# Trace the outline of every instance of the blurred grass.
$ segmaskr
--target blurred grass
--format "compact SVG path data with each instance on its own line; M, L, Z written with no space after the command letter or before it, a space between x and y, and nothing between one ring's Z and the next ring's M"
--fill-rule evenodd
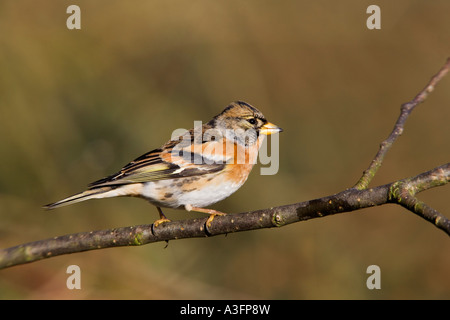
M0 215L0 246L4 247L63 234L152 222L157 216L156 210L143 201L132 199L114 199L88 202L46 213L40 206L82 190L88 183L114 172L133 158L164 143L176 128L191 128L194 120L208 121L232 100L242 99L260 108L267 118L285 129L280 138L280 170L276 176L261 176L257 166L246 184L236 194L213 207L222 211L237 212L297 202L334 193L354 184L375 154L379 144L391 130L402 102L410 101L449 57L449 1L378 1L382 14L382 29L374 32L365 28L367 1L194 1L76 1L82 12L82 30L72 32L65 27L67 2L6 0L0 3ZM450 262L448 236L431 225L394 205L320 219L281 228L212 238L177 241L138 248L121 248L68 255L0 271L0 298L5 299L114 299L205 299L212 298L299 299L334 298L371 299L450 299ZM449 161L450 80L446 78L408 120L405 132L390 151L373 185L411 176ZM448 214L448 185L419 195L433 207ZM66 269L69 264L78 264L82 271L82 290L74 292L66 289ZM381 266L382 290L372 292L365 287L366 269L371 263ZM166 209L170 219L184 219L196 214Z

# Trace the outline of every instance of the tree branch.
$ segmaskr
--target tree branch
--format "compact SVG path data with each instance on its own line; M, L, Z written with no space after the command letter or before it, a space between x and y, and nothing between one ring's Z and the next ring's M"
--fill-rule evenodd
M416 193L435 187L447 184L450 180L450 162L416 176L369 189L368 186L381 165L385 155L399 135L403 132L404 123L412 111L419 103L423 102L436 85L450 69L450 57L443 68L433 77L425 88L411 101L402 105L401 113L392 132L387 139L383 141L377 154L358 182L354 187L330 196L303 202L255 211L215 217L210 227L205 226L208 218L175 221L161 224L154 228L151 224L71 234L28 243L5 249L0 250L0 269L65 254L121 246L137 246L157 242L188 238L204 237L265 228L279 227L293 223L340 213L349 212L369 207L378 206L390 203L398 204L430 222L450 235L450 220L440 213L416 198Z
M436 168L433 170L409 179L402 180L394 183L391 185L389 195L390 201L398 203L409 210L432 223L450 235L450 220L440 213L415 197L416 194L424 190L434 187L444 185L450 181L450 163Z
M369 166L364 172L358 183L354 187L359 190L366 189L380 167L387 152L396 140L404 131L404 125L407 119L415 107L424 101L433 90L438 82L447 74L450 69L450 58L448 58L446 64L441 68L437 74L432 77L430 81L422 91L417 94L415 98L409 102L405 103L401 106L401 112L396 122L393 130L388 137L388 138L381 143L379 150Z
M298 222L390 203L398 203L430 221L450 235L450 220L435 211L431 212L421 206L410 204L409 194L422 191L448 183L450 179L450 162L414 177L376 187L371 189L359 190L355 188L348 189L336 194L321 198L303 202L266 209L249 212L215 217L210 227L206 227L207 218L175 221L161 224L154 228L152 224L133 226L79 233L61 236L20 245L6 249L0 250L0 269L15 265L27 263L64 254L122 246L138 246L150 243L189 238L206 237L265 228L279 227Z

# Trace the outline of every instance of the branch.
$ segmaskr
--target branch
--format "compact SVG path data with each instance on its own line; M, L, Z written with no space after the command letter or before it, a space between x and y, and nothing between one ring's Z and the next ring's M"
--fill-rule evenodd
M381 144L378 152L368 168L364 172L358 183L354 187L359 190L366 189L380 167L387 152L396 140L404 131L404 125L407 119L415 107L424 101L433 90L437 83L447 74L450 69L450 58L448 58L446 64L441 68L437 74L432 77L430 81L422 91L411 101L403 104L401 108L401 112L399 118L398 118L393 130L386 140L384 140Z
M298 222L390 203L399 203L409 209L409 198L403 196L411 192L414 194L428 189L446 184L450 181L450 162L414 177L376 187L371 189L359 190L355 188L348 189L336 194L321 198L303 202L266 209L249 212L215 217L210 227L206 227L207 218L175 221L161 224L154 228L152 224L134 226L71 234L24 244L6 249L0 250L0 269L65 254L122 246L138 246L150 243L189 238L207 237L225 234L266 228L279 227ZM412 209L426 212L427 219L450 235L450 220L436 212L432 213L420 207Z
M383 141L377 154L358 182L354 187L330 196L303 202L250 212L220 216L216 216L210 226L206 226L207 218L176 221L161 224L156 227L150 224L87 232L66 235L24 244L9 248L0 250L0 269L65 254L121 246L138 246L150 243L188 238L204 237L265 228L279 227L293 223L390 203L398 204L430 222L450 235L450 220L440 213L416 198L416 193L435 187L447 184L450 180L450 162L416 176L369 189L368 186L381 165L385 155L399 135L403 132L404 123L412 111L419 103L423 102L436 85L450 69L450 57L443 68L433 77L425 88L411 101L402 105L401 113L392 132L387 139Z
M416 214L432 223L450 235L450 220L437 211L415 197L416 194L429 188L444 185L450 181L450 163L439 167L427 173L421 174L415 177L396 182L390 188L389 197L390 195L390 201L396 202Z

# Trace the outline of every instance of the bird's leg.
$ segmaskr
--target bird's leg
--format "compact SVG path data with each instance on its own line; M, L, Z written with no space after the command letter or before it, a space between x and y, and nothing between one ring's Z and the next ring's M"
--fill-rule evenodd
M216 216L223 216L227 214L213 209L202 208L198 207L193 207L190 205L186 205L185 208L188 211L193 211L205 213L210 214L210 215L207 221L206 220L206 225L207 227L211 227L211 223L215 217Z
M157 226L162 223L170 222L172 221L168 219L163 213L160 207L156 207L159 213L160 217L161 218L157 220L153 223L154 227L158 227Z

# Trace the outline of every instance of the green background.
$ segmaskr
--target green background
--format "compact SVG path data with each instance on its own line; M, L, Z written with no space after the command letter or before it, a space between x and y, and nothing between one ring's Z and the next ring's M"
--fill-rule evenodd
M257 106L269 120L285 129L280 136L280 169L276 176L262 176L257 165L246 184L236 193L212 208L233 213L293 203L333 194L354 185L375 154L381 141L391 132L401 104L412 99L449 58L450 1L237 1L162 1L5 1L0 2L0 248L65 234L123 226L152 223L158 216L156 209L141 199L124 198L90 201L46 213L40 206L83 190L88 183L112 173L132 159L166 142L175 128L192 128L194 119L206 122L232 101L240 99ZM115 248L61 256L0 271L0 299L450 299L450 241L445 233L397 205L384 206L303 222L279 228L200 239L181 240L136 247ZM372 186L418 174L450 161L450 77L446 77L407 121L405 131L390 151ZM449 215L448 185L419 194L419 198L443 213ZM366 29L366 8L373 3L381 6L381 30ZM81 290L66 289L66 268L73 263L81 267ZM366 289L366 268L373 263L381 267L381 290ZM67 7L73 3L81 7L81 30L66 29ZM173 220L205 215L166 209L165 214Z

